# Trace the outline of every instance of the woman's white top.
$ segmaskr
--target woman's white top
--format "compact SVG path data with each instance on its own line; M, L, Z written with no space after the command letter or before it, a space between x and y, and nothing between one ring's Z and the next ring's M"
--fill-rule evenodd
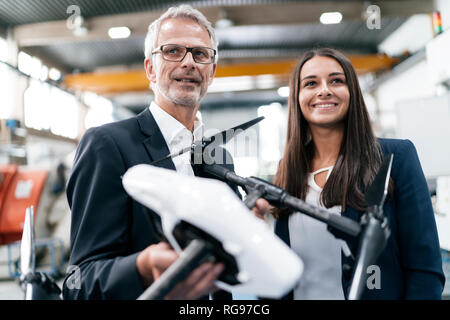
M344 299L344 295L341 280L342 269L341 264L341 249L345 242L337 239L328 231L325 223L312 218L304 214L296 212L289 217L289 231L291 248L297 253L304 263L304 271L299 284L294 290L294 299L299 300L339 300ZM323 189L316 184L314 177L318 173L328 171L327 180L334 166L323 168L311 173L308 179L308 192L305 201L310 204L324 208L320 201L320 196ZM341 215L341 206L335 206L327 210Z

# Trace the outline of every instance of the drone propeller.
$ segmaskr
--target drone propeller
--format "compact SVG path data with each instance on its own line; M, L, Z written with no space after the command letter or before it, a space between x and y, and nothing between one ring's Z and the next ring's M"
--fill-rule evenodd
M389 178L393 160L393 154L389 154L385 158L374 180L366 192L365 196L365 200L369 208L365 215L362 216L361 223L363 230L361 234L361 239L358 245L358 250L356 264L354 270L352 282L349 291L349 300L356 300L360 298L364 291L367 277L366 271L369 266L374 264L385 247L390 235L390 231L387 218L383 214L383 207L388 190Z
M210 137L204 138L200 141L195 142L189 147L184 148L178 152L166 156L154 161L149 165L153 165L167 159L174 158L183 154L187 152L197 150L200 146L201 150L207 147L213 147L221 144L225 144L242 132L264 119L265 117L261 116L237 126L228 129L218 133Z
M382 207L385 201L388 190L388 185L393 159L393 154L390 154L385 157L379 170L374 180L367 190L365 196L365 200L368 206L375 206Z

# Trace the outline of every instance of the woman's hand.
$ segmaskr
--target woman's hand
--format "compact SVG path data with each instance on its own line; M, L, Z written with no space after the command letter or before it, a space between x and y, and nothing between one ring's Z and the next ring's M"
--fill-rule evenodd
M263 220L266 213L269 213L271 208L270 204L264 199L263 198L259 198L256 202L255 206L252 210L255 216Z

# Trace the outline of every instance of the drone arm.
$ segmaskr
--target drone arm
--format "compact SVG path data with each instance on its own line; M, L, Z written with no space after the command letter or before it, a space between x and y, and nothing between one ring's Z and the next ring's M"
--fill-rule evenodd
M287 207L293 210L302 212L320 221L327 223L328 227L334 235L341 238L345 235L356 237L360 234L361 229L358 223L348 218L333 214L330 214L327 210L308 204L301 200L288 194L285 190L262 179L253 177L245 178L239 176L232 171L215 164L203 165L203 170L208 173L230 182L234 183L246 189L249 193L250 200L246 203L248 207L256 201L254 199L257 194L264 198L270 203L278 207Z
M260 185L259 185L255 188L250 190L245 200L244 201L245 204L250 210L255 207L256 203L256 201L264 195L265 191L264 186Z

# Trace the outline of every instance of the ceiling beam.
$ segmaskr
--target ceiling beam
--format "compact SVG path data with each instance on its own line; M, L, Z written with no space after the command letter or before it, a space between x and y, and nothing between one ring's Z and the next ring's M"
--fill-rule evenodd
M143 69L141 70L135 70L115 72L89 73L84 73L69 75L65 75L63 83L69 90L80 91L88 91L95 92L99 94L111 94L144 91L149 91L149 82ZM216 73L216 77L256 76L269 74L279 76L288 76L295 66L298 60L283 60L279 61L252 63L242 63L223 65L218 65ZM351 55L349 58L359 74L390 69L401 60L395 58L391 58L385 55L373 54L375 55Z
M160 11L146 11L146 12L101 16L88 19L85 19L85 24L89 31L85 36L76 36L66 20L60 21L55 21L31 24L21 25L14 28L14 38L19 47L43 46L69 42L84 42L110 39L108 35L108 31L110 27L126 26L130 28L133 36L145 36L147 32L149 24L160 16L164 12ZM213 17L217 20L219 12L219 8L207 8L202 11Z
M89 31L85 36L76 36L67 21L55 21L17 26L14 29L14 38L19 47L43 46L69 42L84 42L109 39L108 34L109 27L120 26L128 26L132 31L133 35L145 34L147 28L149 23L159 16L160 12L153 12L137 13L122 15L116 15L86 19L85 23Z
M129 71L110 72L92 73L82 73L64 76L63 84L67 89L75 91L91 91L100 94L119 93L143 91L149 90L149 81L144 70L131 70Z
M205 6L199 8L214 25L223 14L237 26L244 25L269 25L318 23L321 13L329 11L340 11L343 15L343 21L363 21L368 4L363 1L338 1L331 1L309 1L289 2L235 6ZM66 20L20 25L14 28L14 38L19 47L51 45L64 42L82 42L109 39L107 32L109 28L119 26L128 26L132 31L132 36L144 36L150 23L161 15L163 10L151 11L94 17L86 20L86 24L89 30L87 35L79 37L75 36L69 27ZM391 1L371 1L371 4L379 5L382 18L405 17L419 13L431 13L435 8L432 0L393 0Z

